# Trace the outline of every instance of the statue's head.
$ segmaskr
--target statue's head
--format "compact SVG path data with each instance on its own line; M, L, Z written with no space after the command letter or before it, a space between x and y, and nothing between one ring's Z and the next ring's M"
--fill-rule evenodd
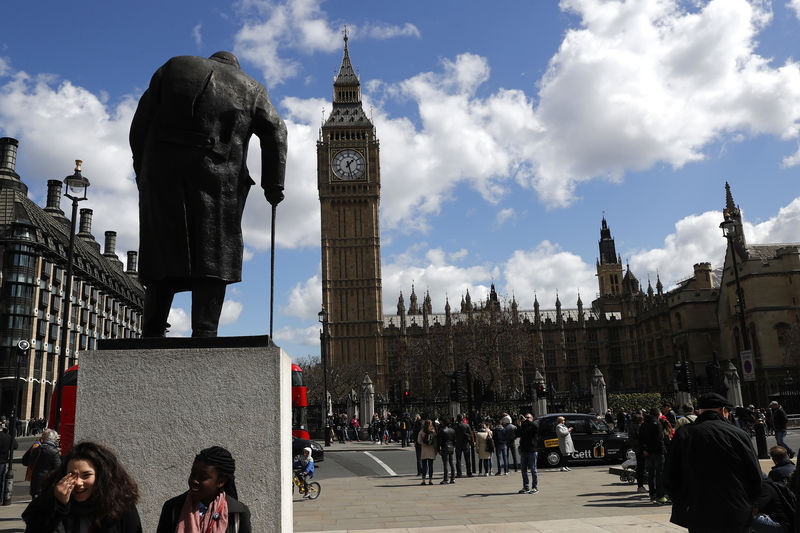
M210 56L210 59L223 63L229 64L234 66L240 69L240 66L237 57L233 53L225 51L219 51Z

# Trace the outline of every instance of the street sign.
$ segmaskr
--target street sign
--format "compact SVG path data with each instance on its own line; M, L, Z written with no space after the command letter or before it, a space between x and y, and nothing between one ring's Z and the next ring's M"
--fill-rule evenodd
M743 374L743 381L756 381L755 373L755 369L752 351L750 350L744 350L739 354L741 355Z

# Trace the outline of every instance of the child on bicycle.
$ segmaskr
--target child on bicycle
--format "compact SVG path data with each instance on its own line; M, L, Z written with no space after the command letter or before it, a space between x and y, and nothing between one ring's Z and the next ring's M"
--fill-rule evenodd
M307 479L314 477L314 461L312 455L312 451L310 447L303 448L303 454L296 457L292 466L295 473L302 484L301 491L302 494L307 494L308 490Z

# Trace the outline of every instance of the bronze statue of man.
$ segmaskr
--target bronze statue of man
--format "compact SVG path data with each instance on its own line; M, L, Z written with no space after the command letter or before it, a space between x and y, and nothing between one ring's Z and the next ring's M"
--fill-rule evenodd
M142 334L145 338L165 335L168 314L175 292L192 291L192 337L215 337L227 284L241 281L243 246L241 222L248 191L253 184L246 163L249 140L254 133L260 138L262 175L261 184L268 202L274 206L283 199L287 143L287 131L284 123L272 105L265 87L243 72L236 57L228 52L217 52L209 58L182 56L172 58L157 70L139 102L131 127L129 138L139 194L140 225L139 276L145 288Z

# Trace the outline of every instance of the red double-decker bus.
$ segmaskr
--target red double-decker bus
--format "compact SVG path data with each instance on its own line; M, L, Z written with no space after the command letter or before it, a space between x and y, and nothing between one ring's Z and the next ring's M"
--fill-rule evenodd
M307 422L307 388L304 384L303 379L302 370L298 365L292 364L292 428L292 435L297 438L310 439Z
M57 386L50 400L48 427L55 430L55 424L57 413L57 396L60 390L62 395L60 429L59 433L60 437L61 454L66 455L73 448L78 372L78 366L76 365L67 369L64 374L62 388Z

